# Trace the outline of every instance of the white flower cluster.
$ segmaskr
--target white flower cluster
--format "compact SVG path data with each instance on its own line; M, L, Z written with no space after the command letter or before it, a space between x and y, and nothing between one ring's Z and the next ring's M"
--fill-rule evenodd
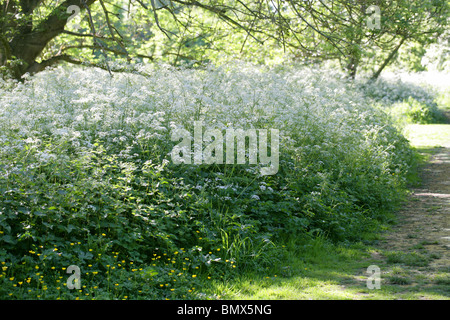
M169 160L170 131L174 128L184 128L191 131L194 121L203 121L205 129L265 129L274 128L280 131L280 153L289 152L297 155L296 161L302 161L307 157L321 165L330 165L346 157L367 158L384 170L389 170L386 165L398 137L386 123L385 115L368 104L368 99L350 84L342 82L328 70L320 72L314 69L286 67L269 68L237 63L232 66L200 69L182 69L165 66L143 66L140 71L145 74L118 73L111 77L107 72L90 68L68 68L60 67L40 73L22 83L0 85L0 159L21 159L31 152L43 163L65 154L70 156L89 153L97 140L103 141L106 148L121 146L120 157L133 159L135 149L146 150L155 145L161 154L151 154L156 158ZM62 152L63 148L73 153Z

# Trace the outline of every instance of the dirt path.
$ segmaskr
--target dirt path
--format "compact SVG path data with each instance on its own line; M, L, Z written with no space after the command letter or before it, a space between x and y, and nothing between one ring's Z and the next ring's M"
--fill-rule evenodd
M450 298L450 140L444 147L427 150L433 154L429 161L420 170L421 185L412 190L410 198L401 211L397 214L398 222L389 232L385 234L372 258L378 258L383 265L382 270L383 283L388 286L394 291L399 292L398 298L402 300L402 295L414 293L413 296L421 299Z
M398 214L399 220L397 225L393 229L385 238L383 245L383 249L388 250L401 250L408 253L411 249L420 250L425 246L429 252L437 253L440 257L435 259L429 266L437 270L446 267L448 272L450 265L450 148L439 148L432 157L431 161L422 169L421 174L422 183L420 187L414 189L409 201L405 206Z

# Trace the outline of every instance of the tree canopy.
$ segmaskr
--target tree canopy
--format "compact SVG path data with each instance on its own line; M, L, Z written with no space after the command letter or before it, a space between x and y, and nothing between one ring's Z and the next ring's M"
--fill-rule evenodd
M238 55L261 61L285 55L304 61L337 60L350 77L354 78L360 65L370 61L375 79L393 59L403 43L413 40L421 44L435 42L448 26L449 2L444 0L409 1L405 0L255 0L251 1L239 0L67 0L46 1L38 0L4 0L2 4L0 14L0 65L4 73L8 72L18 79L27 72L31 74L62 61L77 64L95 65L113 71L112 61L127 61L164 60L174 64L199 61L217 61L223 55Z

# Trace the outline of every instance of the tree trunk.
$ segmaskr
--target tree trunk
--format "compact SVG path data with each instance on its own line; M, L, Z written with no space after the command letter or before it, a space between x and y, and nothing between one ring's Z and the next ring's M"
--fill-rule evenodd
M346 67L347 72L350 79L353 80L355 79L357 71L358 63L359 65L359 59L357 58L358 57L352 56L349 61L349 62Z
M33 27L28 26L19 26L18 33L9 43L8 48L0 48L5 50L0 50L0 65L5 65L4 52L10 51L10 56L23 62L12 70L14 78L20 79L22 75L28 72L33 73L38 72L49 64L45 61L38 63L36 60L50 41L63 32L68 19L70 15L67 11L67 8L72 5L79 6L81 10L85 9L84 5L89 6L97 0L85 0L83 4L81 0L66 0L54 9L47 17L44 21ZM27 8L27 14L32 15L32 9Z
M391 62L395 55L398 51L402 45L406 40L406 37L403 37L400 42L395 48L389 55L382 64L376 72L372 75L371 79L374 80L378 79L381 73L387 65Z
M345 66L345 70L351 80L355 80L357 72L358 67L361 59L361 49L360 47L362 39L359 35L353 35L352 33L353 41L349 50L349 53L347 57L347 63Z

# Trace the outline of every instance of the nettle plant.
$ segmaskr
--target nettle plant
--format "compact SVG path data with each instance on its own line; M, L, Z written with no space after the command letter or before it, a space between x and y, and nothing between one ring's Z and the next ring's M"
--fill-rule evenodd
M350 84L330 76L330 72L288 67L267 68L237 63L232 66L187 69L165 66L141 67L140 74L118 73L112 77L103 70L60 67L40 73L22 83L2 82L0 91L0 261L7 267L2 275L1 296L31 296L68 298L181 297L194 294L193 284L201 273L212 279L229 275L240 268L262 268L277 260L281 241L309 234L322 234L335 241L358 240L376 227L384 212L392 208L400 197L412 155L406 140L390 123L387 114L369 105L366 98ZM250 163L247 151L245 163L172 163L172 151L178 142L170 138L175 127L192 132L195 121L201 121L203 132L215 130L276 130L279 134L279 166L275 175L261 175L262 163ZM62 270L71 265L79 266L85 288L63 293L61 282L68 278ZM43 293L42 274L48 278Z

